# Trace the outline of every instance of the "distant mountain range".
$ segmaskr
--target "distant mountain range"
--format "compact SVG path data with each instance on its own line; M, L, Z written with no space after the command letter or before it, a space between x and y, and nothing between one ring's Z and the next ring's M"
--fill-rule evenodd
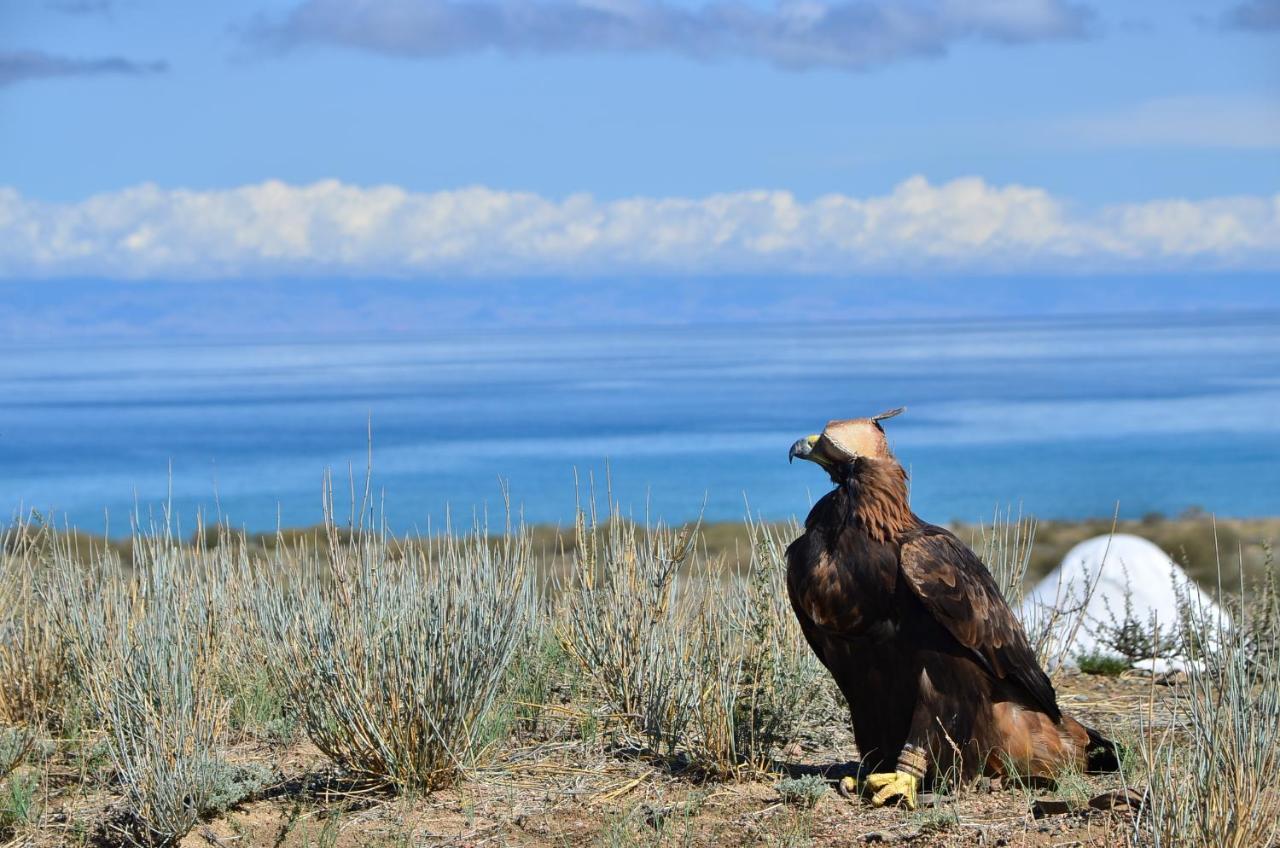
M675 278L567 281L535 279L501 281L381 280L298 280L164 283L79 280L0 282L0 339L12 342L88 338L204 338L269 337L310 338L422 333L440 329L611 326L777 322L792 323L897 319L969 319L1076 315L1093 316L1172 312L1280 310L1280 278L1273 274L1198 275L1185 277L888 278L884 279L776 278Z

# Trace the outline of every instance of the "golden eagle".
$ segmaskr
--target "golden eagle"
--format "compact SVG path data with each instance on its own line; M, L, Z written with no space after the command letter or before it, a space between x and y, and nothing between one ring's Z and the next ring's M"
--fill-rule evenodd
M809 644L832 675L847 700L867 786L877 807L895 798L914 808L918 787L944 777L965 782L980 773L1053 776L1066 767L1098 772L1117 768L1115 745L1060 711L1051 682L1038 663L1022 629L984 563L949 530L923 522L908 505L906 473L891 452L880 422L905 410L896 409L868 418L831 421L822 433L795 441L788 458L812 461L828 472L835 487L817 502L806 519L804 533L787 548L789 600Z

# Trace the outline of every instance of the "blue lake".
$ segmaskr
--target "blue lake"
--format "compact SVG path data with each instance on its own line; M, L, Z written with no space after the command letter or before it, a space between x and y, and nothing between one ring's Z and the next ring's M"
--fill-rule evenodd
M334 469L340 515L348 512L348 468L362 478L371 422L375 490L393 530L428 530L450 509L455 522L485 509L499 521L504 480L527 521L568 522L575 505L575 475L602 480L607 460L614 494L636 517L736 519L749 509L768 518L800 517L828 485L819 468L785 461L789 444L835 417L858 416L905 404L909 412L885 425L897 454L911 472L916 511L933 520L988 518L998 505L1052 519L1165 511L1198 506L1223 515L1280 515L1280 315L1258 314L943 322L517 331L315 342L25 344L0 348L0 507L8 517L29 509L49 511L86 530L126 533L131 513L155 514L169 497L184 529L191 529L197 509L254 530L319 522L324 469Z

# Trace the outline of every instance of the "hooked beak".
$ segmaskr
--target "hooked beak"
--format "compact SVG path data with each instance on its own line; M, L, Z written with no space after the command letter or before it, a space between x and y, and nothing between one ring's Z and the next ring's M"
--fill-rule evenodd
M817 457L813 456L813 450L820 437L819 435L810 435L796 441L791 447L789 451L788 458L789 463L793 462L795 458L799 458L820 463Z

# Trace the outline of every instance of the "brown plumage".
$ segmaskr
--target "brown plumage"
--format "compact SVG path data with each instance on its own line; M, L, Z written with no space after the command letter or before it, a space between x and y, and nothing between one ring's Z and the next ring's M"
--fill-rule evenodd
M874 772L908 772L928 781L943 773L967 780L981 772L1051 775L1069 767L1095 771L1116 767L1114 745L1060 712L1051 682L1038 663L1022 629L982 561L948 530L923 522L908 506L906 473L890 451L880 421L902 410L873 417L830 422L822 434L797 441L790 455L816 462L828 471L835 486L809 513L803 534L787 549L790 599L807 641L838 683L847 701L863 766Z

